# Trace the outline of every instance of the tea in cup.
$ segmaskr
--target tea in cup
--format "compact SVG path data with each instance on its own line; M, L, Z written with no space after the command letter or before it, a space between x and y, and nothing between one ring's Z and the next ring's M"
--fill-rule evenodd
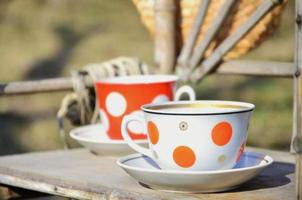
M121 130L124 139L128 144L134 150L151 158L164 170L187 170L196 171L229 169L234 167L238 161L245 145L247 137L247 131L250 117L255 106L249 103L229 101L181 101L175 102L158 103L143 105L141 108L145 116L133 115L128 115L123 118ZM133 121L143 124L144 131L148 136L149 149L142 147L132 141L129 135L128 126Z
M168 101L179 100L182 95L186 93L188 94L190 100L195 100L195 92L190 86L182 86L176 92L176 83L179 77L171 75L135 75L133 76L124 76L108 78L103 79L96 83L96 94L99 110L101 122L110 139L117 140L122 140L123 138L121 132L121 122L124 116L130 114L141 114L140 107L145 104L152 103L156 103ZM128 131L131 138L137 140L146 139L146 135L142 131L141 125L134 122L128 125Z

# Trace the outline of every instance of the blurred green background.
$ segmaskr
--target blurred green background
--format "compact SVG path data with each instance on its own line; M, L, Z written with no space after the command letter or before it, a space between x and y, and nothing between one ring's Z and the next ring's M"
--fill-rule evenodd
M85 64L95 62L102 62L118 56L136 56L152 65L153 59L153 41L140 20L138 13L131 1L119 0L92 0L86 1L72 0L0 0L0 81L4 82L65 76L69 76L71 70L82 68ZM270 78L235 76L211 75L199 84L194 86L198 94L198 99L212 99L241 100L254 103L256 107L250 126L248 144L253 146L264 147L275 149L288 150L290 141L292 116L292 80L283 78ZM55 116L65 92L56 93L0 97L0 154L11 154L31 151L46 150L62 148L56 124ZM284 61L293 61L294 8L293 1L290 1L283 15L282 24L269 40L264 41L260 46L241 59L250 59Z

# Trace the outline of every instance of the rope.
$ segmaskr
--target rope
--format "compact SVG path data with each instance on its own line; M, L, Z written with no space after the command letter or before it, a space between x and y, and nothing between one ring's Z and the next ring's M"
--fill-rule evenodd
M63 99L59 110L57 113L57 122L60 136L64 144L64 148L66 149L70 148L64 127L64 119L67 118L75 125L79 125L92 124L96 123L100 120L98 114L98 109L97 102L95 99L95 88L91 88L86 85L84 80L87 80L87 76L95 83L105 77L126 76L130 75L143 74L147 74L149 73L147 65L136 58L126 57L120 57L108 61L103 63L95 63L86 65L82 70L77 71L73 71L71 74L73 86L73 92L66 95Z

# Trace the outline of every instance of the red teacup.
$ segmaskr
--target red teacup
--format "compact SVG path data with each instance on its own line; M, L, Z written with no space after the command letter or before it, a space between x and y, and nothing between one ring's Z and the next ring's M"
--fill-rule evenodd
M195 91L189 86L182 86L174 93L176 86L177 76L169 75L137 75L135 76L129 76L106 78L96 83L96 92L100 115L102 125L103 125L109 137L114 140L122 140L123 138L121 132L121 123L124 116L133 113L141 114L140 107L145 104L163 102L167 101L178 100L183 93L187 93L190 100L195 100ZM134 122L128 125L128 129L130 137L135 140L143 139L147 138L140 125Z

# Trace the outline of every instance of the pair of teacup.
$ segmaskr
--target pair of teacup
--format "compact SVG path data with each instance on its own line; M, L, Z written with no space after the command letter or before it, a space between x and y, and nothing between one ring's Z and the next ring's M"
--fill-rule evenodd
M129 146L136 151L145 155L151 158L164 170L185 170L198 171L211 170L230 169L234 167L238 161L243 151L246 142L249 119L255 106L249 103L228 101L195 101L195 94L191 88L187 86L178 90L175 94L175 99L179 100L179 96L183 93L188 93L191 101L172 101L177 79L175 76L157 75L149 76L134 76L106 79L97 84L97 94L102 122L107 128L108 136L112 139L119 140L124 139ZM134 141L148 137L149 148L142 147Z

